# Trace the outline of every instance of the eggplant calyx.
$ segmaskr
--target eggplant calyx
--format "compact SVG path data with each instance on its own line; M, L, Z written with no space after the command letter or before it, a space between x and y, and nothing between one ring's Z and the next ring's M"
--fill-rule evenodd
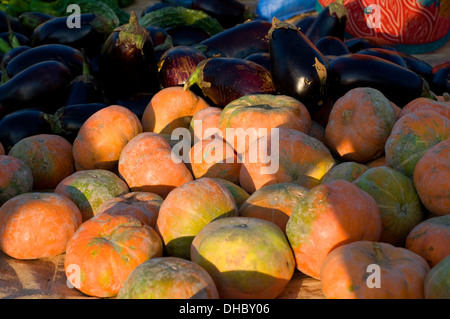
M339 19L341 19L345 17L347 18L348 16L348 12L344 4L344 1L342 0L337 0L329 5L329 11L330 15L334 15Z
M448 92L444 92L443 95L444 102L450 102L450 94Z
M203 80L203 69L206 63L209 59L205 59L207 60L202 60L197 66L195 70L194 70L186 81L184 85L184 90L187 90L195 84L197 84L203 91L203 88L207 88L211 87L211 83Z
M422 92L421 97L424 97L437 101L437 97L436 96L430 89L430 87L427 81L423 78L422 79Z
M272 21L272 25L268 32L268 37L271 38L273 33L276 29L283 29L281 28L287 29L291 29L297 32L299 32L299 30L296 26L291 23L284 21L280 21L278 18L274 17L273 17Z
M53 114L44 114L43 116L44 120L50 124L51 131L55 134L60 135L69 133L65 131L62 126L61 123L60 119L64 113L65 108L63 107L59 109Z
M129 23L119 27L114 30L119 32L119 39L117 45L128 43L134 44L136 48L142 52L144 45L148 39L149 33L144 27L140 26L139 21L134 11L131 11Z

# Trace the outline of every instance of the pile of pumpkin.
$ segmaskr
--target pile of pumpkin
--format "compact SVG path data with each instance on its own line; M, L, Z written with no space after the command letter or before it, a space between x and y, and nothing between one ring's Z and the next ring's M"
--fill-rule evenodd
M13 258L28 260L64 254L67 279L77 289L87 295L104 298L277 298L284 290L297 271L321 281L325 298L448 298L450 259L450 104L443 95L436 100L419 96L400 108L377 89L370 87L351 88L328 108L313 114L300 100L288 95L257 92L236 97L223 106L215 105L186 86L175 85L162 88L151 99L140 118L127 107L112 104L97 111L84 122L72 143L58 134L38 134L21 139L7 152L0 146L0 251ZM226 131L230 129L267 129L278 133L249 137L245 144L225 139ZM173 133L182 128L193 142L185 149ZM278 160L278 170L266 173L270 165L260 151ZM320 63L316 60L317 71L320 76ZM251 160L247 154L260 154Z

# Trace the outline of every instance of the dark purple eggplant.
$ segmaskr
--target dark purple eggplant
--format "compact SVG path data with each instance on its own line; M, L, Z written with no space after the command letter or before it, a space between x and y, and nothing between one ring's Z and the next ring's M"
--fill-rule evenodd
M47 113L43 114L43 118L50 128L52 134L60 135L65 138L72 144L81 127L86 120L96 112L108 106L108 104L100 103L87 103L85 104L74 104L60 108L54 113Z
M205 54L208 58L218 56L232 58L244 58L253 53L260 52L269 52L269 46L268 33L271 27L271 23L263 20L252 20L254 21L245 22L223 31L205 40L194 46Z
M245 95L257 93L274 93L275 91L270 72L260 65L254 62L243 59L235 58L230 58L218 57L216 58L209 58L200 62L195 70L186 82L183 88L190 89L193 85L198 86L207 97L217 106L224 107L233 100Z
M369 49L364 49L357 52L356 54L361 54L374 56L382 58L396 64L405 68L408 68L408 66L404 59L396 52L394 51L378 48L367 48Z
M433 82L432 81L432 72L433 66L419 58L403 52L398 51L397 54L399 54L407 64L408 68L421 76L429 83Z
M0 143L4 146L6 153L19 141L23 138L39 134L51 134L51 127L44 119L45 112L40 109L24 109L10 113L0 120Z
M201 52L193 47L185 46L175 46L164 53L158 63L158 73L160 82L163 87L178 86L183 86L191 74L196 68L201 61L206 59L206 56Z
M225 29L230 28L236 25L244 22L245 20L250 19L254 16L250 7L244 3L234 0L192 0L191 8L197 10L201 10L205 12L210 16L216 19Z
M355 53L361 50L371 48L380 48L389 50L394 51L399 51L395 47L395 45L387 40L379 37L374 37L368 36L366 37L357 37L349 39L344 40L344 43L347 47L351 53Z
M298 28L299 28L301 32L305 34L311 25L313 24L317 17L317 15L309 15L292 21L290 22Z
M33 47L46 44L61 44L70 46L80 50L84 50L88 58L98 55L106 38L111 32L110 23L101 15L97 15L93 13L80 14L80 27L69 28L67 25L67 17L60 17L49 20L39 25L34 31L31 37L31 45Z
M16 32L23 34L25 33L25 30L23 26L17 18L7 14L3 11L0 11L0 33L6 32L10 30Z
M9 62L20 54L26 51L32 47L26 46L19 46L8 51L3 57L1 61L1 67L5 68L9 63Z
M84 60L83 65L83 73L75 77L73 81L70 84L70 93L65 106L80 104L97 103L104 103L103 91L99 82L91 73L88 61Z
M437 95L444 95L444 93L450 93L450 61L446 61L438 64L433 67L432 72L432 79L430 85L432 91Z
M29 108L41 108L52 111L64 104L67 99L69 85L72 79L71 71L62 63L55 61L44 61L36 64L24 70L0 86L0 101L6 113L10 113L20 109Z
M126 99L120 99L115 101L114 104L123 106L127 108L131 111L141 120L144 112L150 101L154 95L153 93L138 93Z
M268 52L257 52L259 53L254 53L246 57L245 60L248 60L259 64L262 66L270 72L271 70L270 53Z
M171 37L174 46L192 46L197 44L210 38L210 34L201 28L194 26L178 26L176 27L167 28L166 30Z
M338 0L333 2L327 6L320 12L315 20L312 24L304 34L314 45L322 38L326 36L333 36L338 38L343 41L344 39L346 25L348 18L348 12L344 4L344 0Z
M25 31L24 31L26 35L31 36L35 28L39 26L41 24L51 19L55 18L57 17L53 15L40 12L33 11L31 12L25 12L21 14L18 16L18 20L21 24L23 27Z
M269 33L270 43L271 71L272 78L276 89L279 93L293 97L301 101L307 107L310 112L316 112L322 108L327 98L328 61L325 57L315 46L300 30L290 23L281 22L274 17L272 27Z
M68 67L74 77L82 74L83 70L83 52L67 45L57 44L49 44L31 48L22 54L21 54L9 62L6 68L7 73L10 79L27 68L37 63L47 61L56 61L61 63Z
M421 77L414 72L384 59L374 56L358 54L351 54L338 57L330 62L330 74L329 79L330 97L334 100L336 100L352 89L359 87L370 87L380 91L391 101L402 108L409 102L418 97L427 97L434 98L429 89L428 83Z
M115 29L105 42L99 58L100 80L107 96L114 99L121 98L125 98L135 93L153 93L159 90L160 86L158 77L157 62L155 57L153 43L148 31L144 28L140 26L136 14L132 11L129 23Z
M351 53L350 52L342 40L337 37L333 36L325 36L320 39L315 45L318 50L325 56L331 55L334 56L338 56L343 55Z
M15 46L11 43L10 38L10 32L2 32L4 33L0 33L0 39L1 39L9 43L14 47L19 46L30 46L30 39L26 36L22 34L17 32L13 32L13 33L16 38L18 42L19 43Z
M161 57L164 53L167 50L173 47L173 42L171 37L166 30L160 27L156 26L149 26L145 28L149 33L152 40L153 45L154 49L154 53L156 61L159 61Z

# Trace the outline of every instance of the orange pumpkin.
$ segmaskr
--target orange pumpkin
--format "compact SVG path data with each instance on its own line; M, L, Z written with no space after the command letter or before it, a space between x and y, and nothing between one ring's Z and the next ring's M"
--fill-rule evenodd
M102 169L116 171L119 158L122 151L125 146L133 137L142 132L142 126L137 116L127 108L117 105L111 105L96 112L84 122L73 144L73 153L76 170Z
M171 191L161 206L157 221L157 229L163 240L166 254L171 256L189 259L190 255L190 247L193 239L203 227L213 220L231 216L236 216L238 212L234 199L228 189L220 183L213 179L205 177L188 182Z
M450 214L450 138L447 139L429 148L419 160L415 167L413 176L414 184L421 200L424 205L432 214L441 215Z
M243 188L251 194L264 186L284 182L295 183L309 189L319 184L321 179L336 163L330 152L326 146L318 140L306 134L294 129L284 129L280 129L272 130L267 137L263 137L254 142L247 151L244 158L240 173L240 183Z
M74 203L62 195L51 193L36 193L20 194L6 202L0 209L0 248L2 252L14 258L21 259L35 259L60 255L65 252L69 241L82 222L82 217L80 212Z
M334 248L326 257L321 268L320 277L323 292L327 299L424 299L424 282L430 268L422 257L404 248L381 242L365 241L357 241Z
M238 185L239 181L239 175L241 164L233 148L220 137L216 137L209 140L201 140L194 144L189 153L189 161L193 174L196 179L203 177L220 178L230 181Z
M245 190L237 184L221 178L212 178L212 179L226 187L230 192L234 199L238 209L242 206L242 205L250 196L250 194Z
M95 216L82 224L67 245L64 268L69 282L76 288L87 295L98 297L115 297L130 274L137 266L151 258L162 256L162 241L154 229L129 215L111 215L104 213Z
M209 107L209 105L205 100L189 90L184 90L183 87L175 86L173 87L165 87L154 95L145 109L142 118L142 124L144 132L151 132L163 134L171 134L174 129L179 128L188 128L192 118L196 113L202 109Z
M335 180L339 179L343 179L347 181L352 182L368 169L366 165L355 162L343 162L338 164L333 167L325 174L321 180L321 183L326 183Z
M450 120L437 112L429 110L419 110L405 115L396 122L385 145L385 154L387 163L392 167L406 175L410 178L413 178L414 170L416 165L419 160L429 148L450 137Z
M325 127L315 121L312 121L311 123L311 127L308 133L308 135L317 139L323 143L325 145L326 145L325 132Z
M39 190L48 189L54 189L63 179L75 172L74 161L72 153L72 145L64 138L58 135L46 134L40 134L24 138L15 144L10 150L9 155L21 159L31 168L33 176L33 189Z
M124 148L120 156L119 163L119 173L129 186L131 191L148 192L154 193L164 198L175 188L189 181L193 180L193 176L184 163L173 156L171 148L167 140L158 134L150 132L145 132L138 135L129 142Z
M384 155L381 155L381 156L367 163L366 164L366 165L368 168L384 166L390 167L391 166L387 163L386 158Z
M341 245L360 240L378 241L380 237L382 228L380 212L376 202L370 195L353 184L344 180L336 180L312 188L299 203L293 212L286 226L286 234L295 255L297 269L305 274L315 278L319 278L321 265L329 252Z
M396 120L396 116L389 100L378 90L371 88L362 87L353 89L336 101L331 111L328 123L325 132L326 144L334 153L340 156L343 160L365 163L374 159L383 154L385 143L390 134Z
M413 228L409 233L406 239L405 247L410 250L423 257L432 268L443 259L450 254L450 247L448 244L450 240L450 215L444 215L430 218L425 220Z
M437 101L424 97L420 97L413 100L406 105L400 112L399 117L400 118L407 114L414 112L418 110L431 110L437 112L446 117L450 119L450 101Z
M31 191L33 187L33 177L32 172L30 168L25 162L20 159L11 156L5 155L0 155L0 207L7 201L12 198L18 195L23 193L27 193Z
M156 226L156 222L163 199L159 195L146 192L130 192L104 201L94 212L94 216L101 213L107 213L111 215L130 215L136 218L142 222L154 228Z
M235 149L239 155L243 154L248 147L256 140L260 137L268 133L273 128L296 129L308 135L311 127L311 117L305 105L296 99L291 97L282 95L260 94L251 94L239 98L226 105L221 114L218 126L221 131L222 135ZM232 135L228 130L233 129Z
M424 295L425 299L450 299L450 285L449 281L450 275L450 254L441 261L430 270L425 279L424 287Z
M191 133L192 143L195 144L198 140L203 140L215 135L220 137L220 131L218 125L220 118L222 108L216 107L207 107L197 112L192 118L190 124L189 129Z
M239 210L239 216L246 217L251 217L263 219L272 222L285 232L286 226L292 212L301 200L309 190L299 185L291 183L278 183L280 184L269 185L261 188L253 193L242 205Z

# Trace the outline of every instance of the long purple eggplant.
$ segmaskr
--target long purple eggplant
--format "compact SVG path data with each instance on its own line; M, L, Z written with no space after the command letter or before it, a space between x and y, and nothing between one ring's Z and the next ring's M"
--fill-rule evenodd
M275 91L271 77L270 72L260 65L254 62L243 59L218 57L216 58L209 58L201 61L184 85L184 89L189 89L196 84L202 90L203 94L207 97L217 106L224 107L232 101L242 96L255 93L272 93Z

